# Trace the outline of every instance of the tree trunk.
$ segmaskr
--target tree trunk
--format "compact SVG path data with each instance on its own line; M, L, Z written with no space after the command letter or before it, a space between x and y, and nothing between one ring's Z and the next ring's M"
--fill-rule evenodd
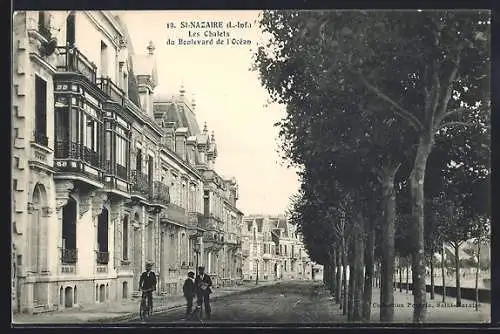
M336 253L334 248L333 250L332 259L331 261L329 277L330 285L330 289L332 296L335 296L336 288L335 289L336 284L335 277L335 272L337 264L336 263Z
M337 261L336 280L336 299L337 303L341 304L342 302L341 289L341 284L342 280L341 275L342 252L341 251L337 251Z
M374 253L375 239L375 235L372 223L368 230L367 238L367 242L365 256L365 281L364 285L363 308L363 319L368 322L371 320L371 310L373 289L374 265Z
M430 257L430 272L431 288L430 299L433 300L435 299L435 292L434 271L434 262L433 264L434 253L432 253Z
M385 168L382 179L382 187L384 207L382 239L381 283L380 300L380 322L392 322L394 318L394 296L393 285L395 246L395 214L396 206L394 184L394 178L399 166L391 170Z
M433 130L429 129L428 133L423 135L420 139L418 146L413 168L409 176L409 180L412 202L412 214L414 235L414 239L412 257L412 289L414 297L413 314L413 323L424 323L427 309L426 300L425 268L424 235L424 185L426 166L429 155L432 147L433 137Z
M409 265L405 265L406 273L406 294L408 294L409 290Z
M442 279L443 293L442 298L442 302L445 303L446 297L446 285L445 266L445 247L444 242L441 249L441 263Z
M399 277L399 292L402 292L403 288L403 279L402 275L403 267L400 262L399 264L399 269L398 267Z
M480 255L481 235L478 239L477 256L477 264L475 276L475 301L475 310L478 311L479 305L479 291L478 284L479 280L480 260Z
M355 283L355 274L353 256L353 242L352 240L349 244L349 280L348 285L349 283L348 292L348 301L347 310L348 320L352 320L353 316L354 297Z
M343 274L342 272L343 284L343 292L342 296L343 310L343 316L347 315L348 301L348 292L347 271L347 246L344 237L342 243L343 244L342 248L343 248L342 256Z
M361 321L363 313L363 292L365 280L364 277L364 255L365 251L364 228L364 220L360 213L358 216L358 221L359 225L354 242L354 264L355 283L353 303L353 321Z
M455 263L456 271L455 269L456 275L456 306L459 307L461 306L461 301L460 280L460 268L459 251L459 247L460 243L455 241L454 245L455 257Z

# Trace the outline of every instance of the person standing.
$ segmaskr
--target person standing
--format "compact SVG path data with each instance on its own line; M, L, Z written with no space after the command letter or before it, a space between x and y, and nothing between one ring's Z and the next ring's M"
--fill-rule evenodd
M212 281L209 275L205 274L203 265L198 268L198 275L195 280L195 284L197 297L197 303L198 307L204 306L206 318L210 320L211 314L210 298L212 283Z
M185 296L187 302L186 307L186 320L190 316L192 312L193 300L196 294L195 283L195 273L191 271L188 273L188 277L185 281L183 286L183 290L184 298Z

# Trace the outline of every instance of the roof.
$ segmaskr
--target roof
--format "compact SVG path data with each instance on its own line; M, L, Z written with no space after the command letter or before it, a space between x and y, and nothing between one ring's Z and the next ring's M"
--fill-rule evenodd
M154 87L158 84L157 75L157 71L156 60L154 55L135 54L131 57L134 64L134 72L136 76L150 76Z

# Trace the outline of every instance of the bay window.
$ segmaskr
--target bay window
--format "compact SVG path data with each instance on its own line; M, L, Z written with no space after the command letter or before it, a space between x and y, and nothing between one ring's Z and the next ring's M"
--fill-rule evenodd
M67 82L59 82L55 84L55 122L54 126L55 144L55 157L65 159L80 159L95 167L100 167L100 160L99 155L101 144L102 123L101 116L101 103L85 92L83 88L78 84Z
M104 155L105 165L105 169L108 173L113 174L125 180L128 180L129 159L130 145L130 134L129 125L122 119L108 110L105 121L105 150Z

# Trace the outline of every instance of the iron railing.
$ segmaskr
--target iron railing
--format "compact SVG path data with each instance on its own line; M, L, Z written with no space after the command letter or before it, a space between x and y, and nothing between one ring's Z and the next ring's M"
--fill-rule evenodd
M168 203L167 215L169 219L182 224L187 224L188 222L188 217L184 208L175 204L170 202L171 203Z
M76 47L62 46L57 48L59 55L57 66L58 71L69 72L75 72L81 74L87 78L91 83L96 83L96 74L97 66L92 62L80 51Z
M167 185L160 181L154 181L153 184L153 190L152 194L151 199L153 202L165 205L168 205L170 202L169 188Z
M106 77L107 78L98 78L97 81L100 88L104 93L108 95L111 100L123 106L125 102L125 99L126 95L124 91L114 83L111 79Z
M105 252L97 251L96 253L97 257L96 255L97 264L108 264L109 260L109 252Z
M77 142L69 141L68 140L62 141L60 140L55 142L55 158L60 159L80 159L86 162L95 167L100 168L100 160L99 153Z
M87 162L93 166L98 167L100 167L100 164L99 153L83 145L81 145L82 149L82 154L81 156L83 161Z
M64 264L76 264L78 258L78 254L77 249L61 249L61 262Z
M128 174L127 167L125 166L119 165L121 164L116 164L116 175L122 179L127 180L128 180Z
M150 185L148 181L148 176L140 171L134 170L131 171L132 191L133 191L145 194L149 194L150 189Z

